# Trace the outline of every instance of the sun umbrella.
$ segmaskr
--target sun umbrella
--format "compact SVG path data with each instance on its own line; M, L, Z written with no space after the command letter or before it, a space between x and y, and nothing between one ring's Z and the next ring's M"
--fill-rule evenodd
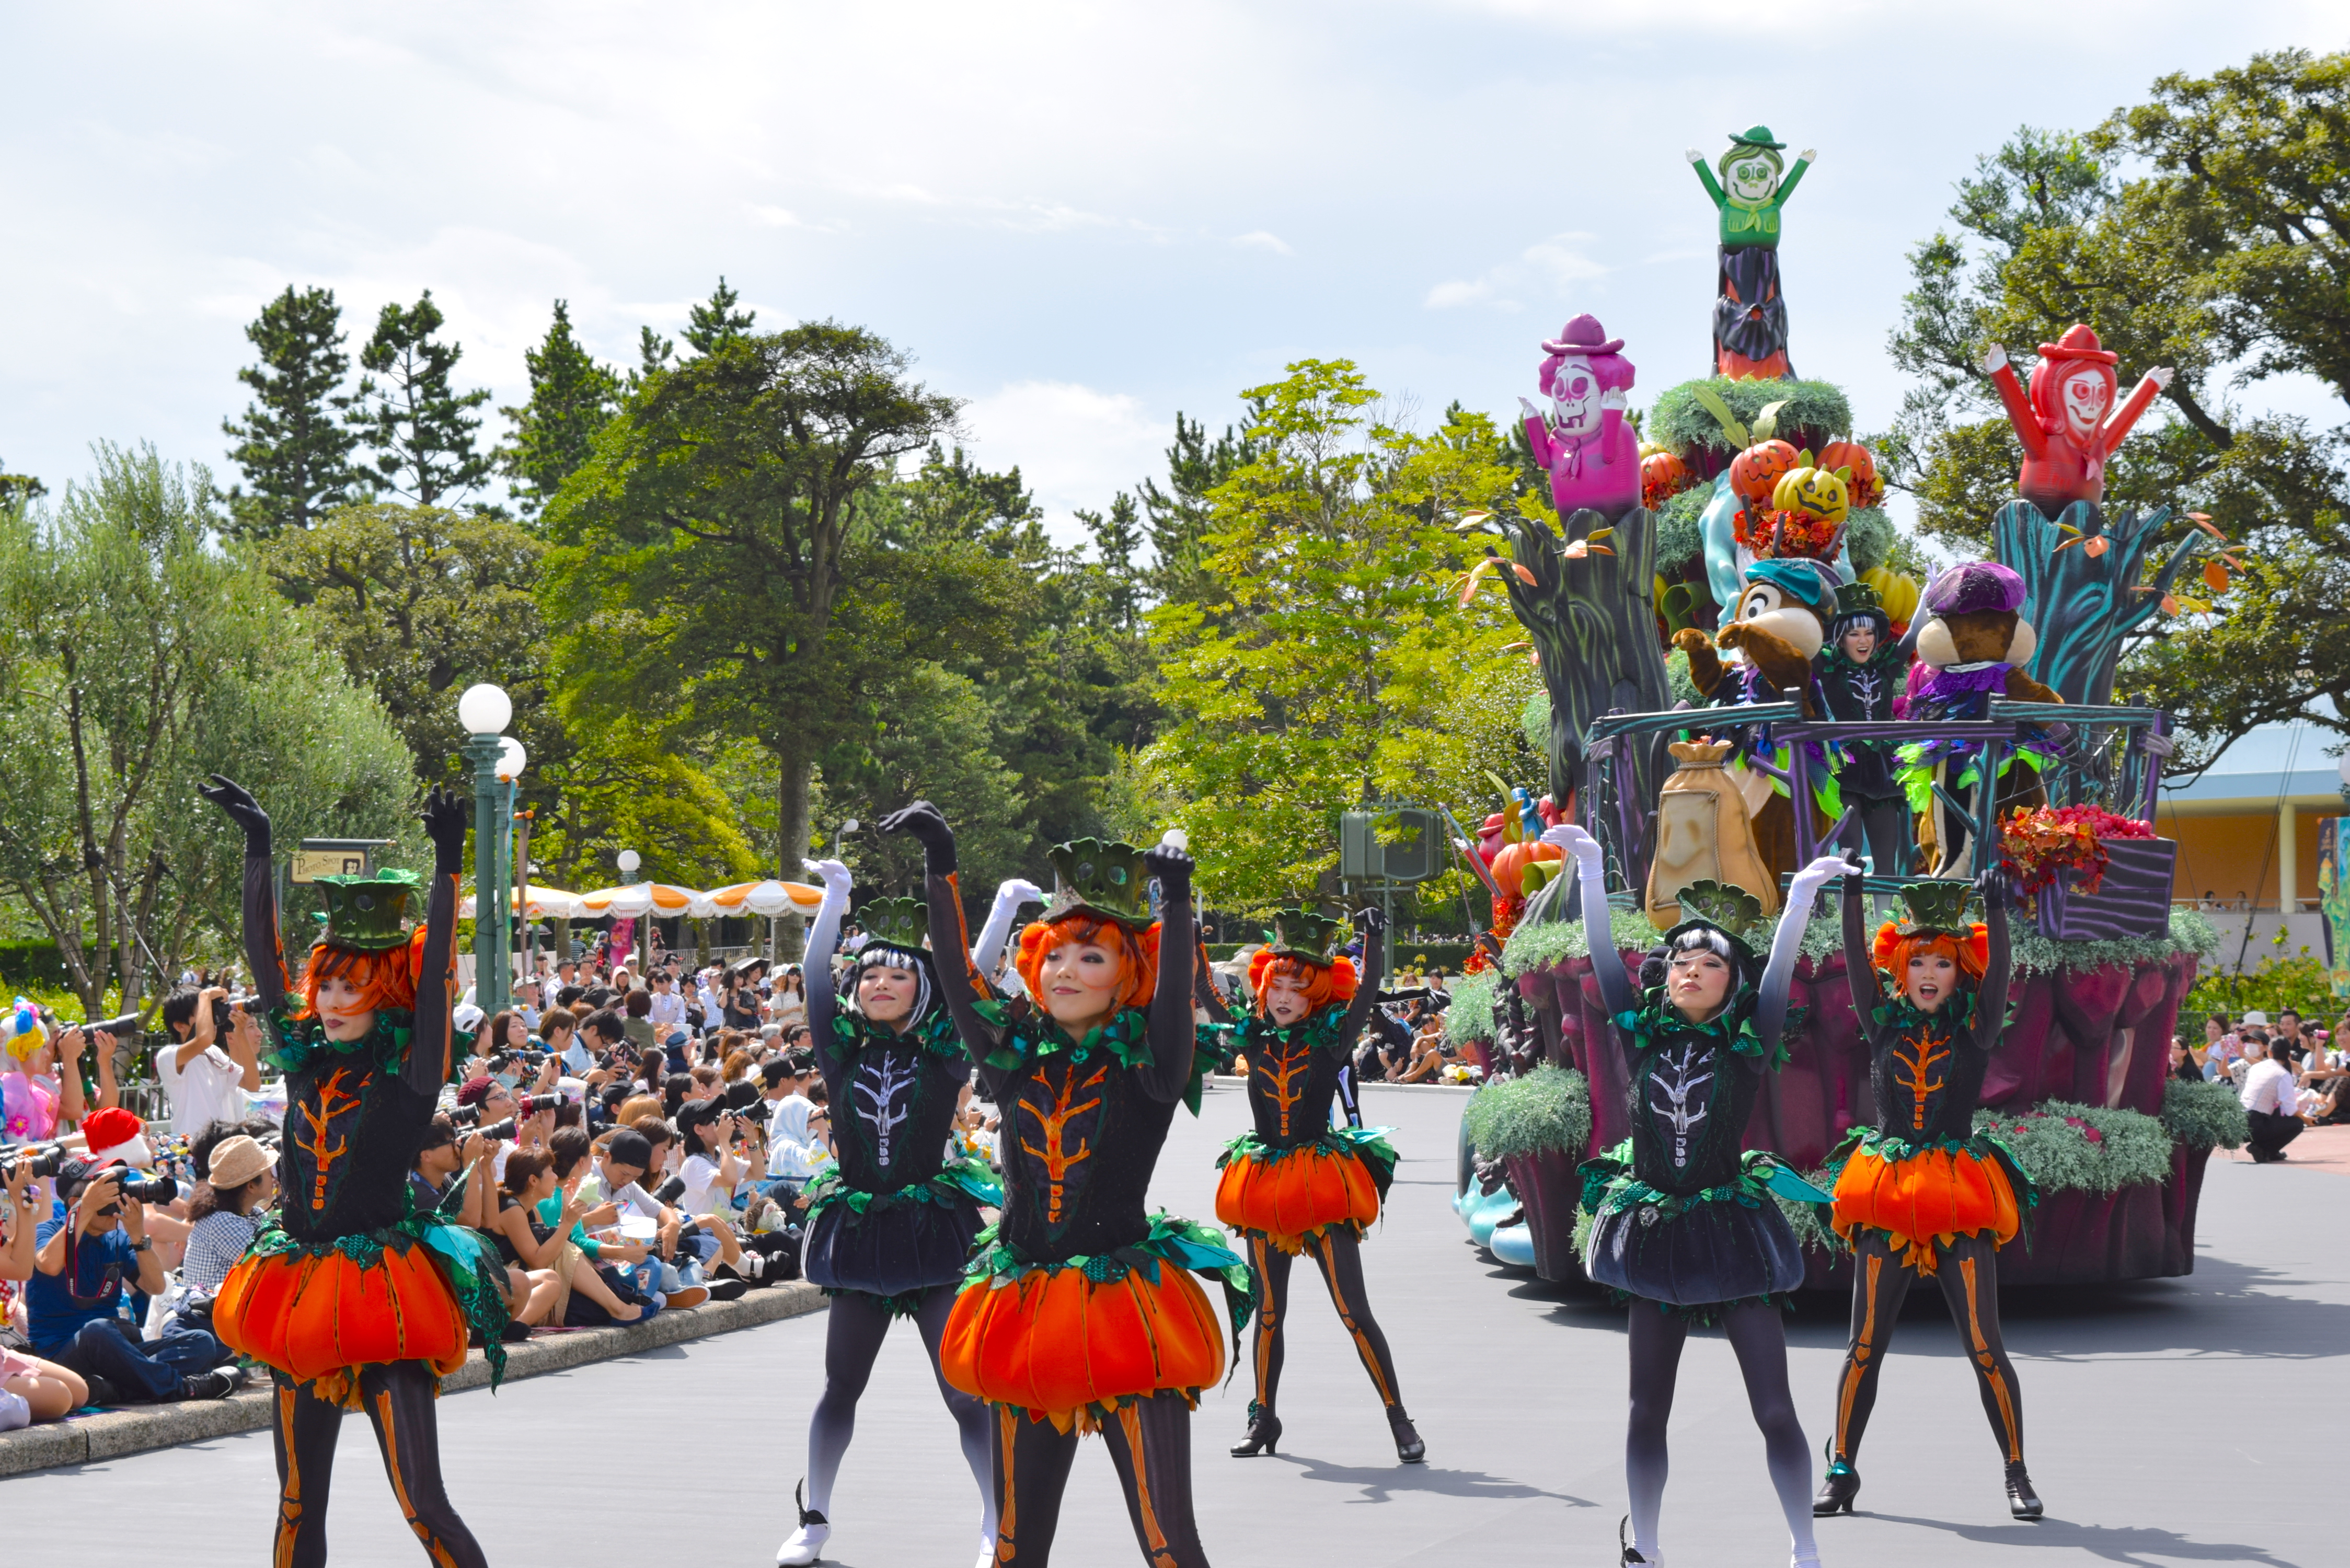
M577 914L578 895L559 888L533 885L527 888L526 917L533 919L564 918L572 918ZM473 919L477 909L475 897L469 893L461 901L458 912L460 919ZM509 904L513 903L513 889L509 890Z
M632 918L650 915L661 919L690 915L696 901L704 896L697 890L658 882L647 882L591 891L578 896L571 918L595 919L608 915Z
M769 878L716 888L702 894L691 912L697 918L739 918L744 916L775 917L794 910L805 915L813 914L822 900L823 888L811 885Z

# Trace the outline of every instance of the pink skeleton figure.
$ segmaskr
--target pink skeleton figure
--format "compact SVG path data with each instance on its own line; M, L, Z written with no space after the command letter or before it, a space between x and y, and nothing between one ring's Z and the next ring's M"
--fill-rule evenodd
M1596 317L1586 313L1567 323L1559 340L1545 342L1540 385L1551 403L1547 417L1521 397L1525 432L1533 453L1550 476L1554 503L1562 520L1582 508L1598 511L1613 521L1641 504L1641 479L1637 434L1625 421L1626 392L1634 383L1636 367L1619 355L1623 340L1608 338Z
M2055 344L2039 345L2040 362L2031 372L2028 395L2000 346L1994 343L1983 353L1980 366L1992 379L2026 455L2017 482L2018 493L2052 519L2074 501L2102 501L2106 463L2159 393L2169 385L2174 371L2166 366L2153 369L2137 384L2127 400L2108 414L2117 390L2116 355L2103 349L2095 333L2085 324L2074 324Z

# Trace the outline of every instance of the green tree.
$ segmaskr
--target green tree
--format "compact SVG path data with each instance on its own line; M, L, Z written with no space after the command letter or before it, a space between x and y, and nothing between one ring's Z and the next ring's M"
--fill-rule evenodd
M818 755L837 736L844 701L833 639L858 499L889 481L898 457L922 450L954 420L957 404L911 380L906 357L873 333L827 321L718 342L711 352L647 378L598 439L596 458L571 477L546 514L553 548L546 558L541 603L557 635L553 663L575 719L619 708L689 712L703 736L755 738L777 763L777 858L782 875L798 875L808 841L807 795Z
M1167 724L1143 759L1149 775L1191 836L1206 895L1221 907L1263 908L1312 890L1336 862L1336 814L1364 800L1407 799L1461 804L1490 793L1480 776L1496 760L1475 739L1495 732L1484 717L1461 722L1477 692L1501 683L1512 715L1532 688L1523 661L1501 654L1516 631L1494 595L1458 609L1449 594L1476 554L1450 526L1465 513L1497 506L1511 493L1513 472L1489 421L1468 414L1431 437L1388 423L1358 370L1347 360L1293 364L1284 380L1251 390L1253 459L1209 493L1202 565L1226 597L1206 605L1169 602L1150 613L1155 643L1162 654Z
M1111 624L1122 631L1135 628L1143 606L1144 586L1139 577L1137 557L1144 540L1135 497L1121 490L1115 494L1107 514L1078 509L1075 514L1094 542L1097 567L1102 577L1101 597Z
M242 418L223 421L223 431L235 441L228 455L244 472L251 493L234 487L226 499L234 533L265 539L288 529L307 528L324 512L348 500L358 477L349 461L358 439L345 420L354 400L339 391L348 369L338 305L331 289L286 286L244 330L261 362L240 370L237 378L255 394Z
M524 354L532 393L526 405L499 409L515 428L498 452L501 470L516 483L515 492L525 517L538 516L567 476L589 458L595 436L618 405L623 383L616 371L597 362L574 335L564 299L556 299L549 330L539 347Z
M739 296L722 275L710 299L691 307L688 326L682 336L699 354L709 355L722 343L740 340L749 336L755 324L755 312L733 308L740 303Z
M2236 397L2285 373L2309 374L2350 400L2350 243L2337 221L2350 197L2350 55L2287 50L2204 78L2166 76L2143 103L2082 134L2026 130L1981 163L1950 213L1955 225L1912 254L1914 286L1891 345L1896 360L1920 377L1887 449L1895 479L1918 493L1924 528L1963 548L1980 548L2022 456L1972 366L1982 342L1997 338L2015 352L2087 320L2128 374L2159 363L2178 369L2153 418L2121 450L2107 474L2107 504L2165 505L2207 516L2244 550L2245 577L2222 597L2180 594L2181 616L2158 622L2125 659L2120 700L2158 702L2180 713L2193 742L2172 763L2190 769L2253 724L2302 713L2350 732L2350 653L2342 606L2350 600L2350 487L2344 476L2345 428L2244 410Z
M46 485L36 476L5 472L5 462L0 462L0 511L12 508L25 502L40 498L47 493Z
M1210 442L1204 421L1191 421L1179 410L1174 442L1167 449L1168 483L1164 490L1147 478L1139 485L1146 531L1154 558L1148 583L1153 599L1163 602L1197 602L1214 597L1215 586L1204 567L1205 536L1213 525L1211 493L1262 454L1254 437L1246 430L1237 436L1229 425L1221 437ZM1252 403L1245 414L1252 428L1264 410Z
M0 513L0 717L24 761L0 772L0 886L32 912L63 954L74 991L95 1016L113 988L128 1010L167 990L189 954L233 952L241 884L242 839L194 798L194 786L214 770L249 783L271 811L287 846L306 834L414 838L406 818L414 795L404 748L379 706L305 636L292 611L239 559L220 554L212 539L223 522L206 473L163 463L150 447L130 451L100 443L93 477L69 487L57 507Z
M457 394L449 379L463 350L435 337L446 321L427 288L413 307L386 303L359 359L364 372L348 421L375 452L374 467L391 491L426 507L479 487L493 472L490 455L478 452L479 410L491 397L486 388Z

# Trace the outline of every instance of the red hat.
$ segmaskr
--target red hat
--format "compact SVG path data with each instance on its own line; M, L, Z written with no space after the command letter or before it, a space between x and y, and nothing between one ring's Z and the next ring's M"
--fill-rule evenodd
M2066 328L2055 344L2040 344L2038 353L2043 360L2063 359L2077 359L2092 361L2110 366L2117 363L2118 355L2103 349L2097 335L2085 324L2077 323Z
M467 1080L458 1090L456 1101L460 1106L469 1106L484 1102L495 1086L494 1080L486 1075L478 1075Z
M88 1116L80 1127L88 1151L94 1156L130 1143L142 1136L145 1129L144 1122L133 1113L117 1106L106 1106Z

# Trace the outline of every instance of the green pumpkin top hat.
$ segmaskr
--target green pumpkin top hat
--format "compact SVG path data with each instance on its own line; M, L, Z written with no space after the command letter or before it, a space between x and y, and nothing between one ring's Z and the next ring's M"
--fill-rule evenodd
M322 927L319 940L334 947L376 952L399 948L410 940L403 924L411 895L424 885L419 874L406 869L381 869L366 876L335 875L315 878L328 908L317 916Z
M1923 879L1904 883L1898 892L1907 910L1907 918L1895 922L1896 932L1904 937L1919 934L1948 933L1965 936L1972 930L1969 907L1976 893L1971 882L1949 879Z
M929 913L925 902L910 898L893 897L871 899L857 911L857 919L867 934L866 945L881 944L916 953L927 951Z
M1707 879L1694 882L1681 888L1674 898L1684 919L1674 931L1692 922L1701 922L1720 929L1750 951L1764 914L1759 897L1736 885Z
M1049 922L1080 911L1096 914L1138 929L1149 928L1154 921L1147 892L1150 875L1144 862L1144 850L1122 842L1104 842L1087 837L1054 846L1047 854L1056 878L1054 896L1043 918Z
M1325 967L1333 962L1347 931L1346 920L1303 907L1277 909L1271 914L1267 940L1270 950L1278 956L1295 957Z

